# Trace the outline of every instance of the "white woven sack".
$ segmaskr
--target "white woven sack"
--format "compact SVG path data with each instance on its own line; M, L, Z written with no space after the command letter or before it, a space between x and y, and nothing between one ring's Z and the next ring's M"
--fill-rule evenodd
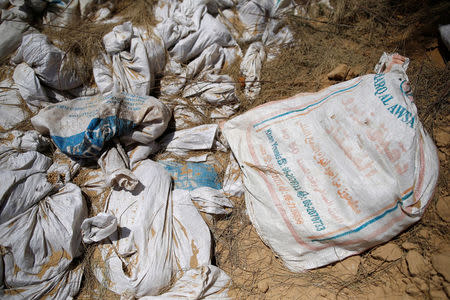
M405 70L409 61L399 56L384 54L377 68L388 73L371 74L332 86L316 93L297 95L291 98L262 105L227 122L224 126L224 134L242 170L246 191L245 195L248 214L261 238L280 256L290 270L297 271L319 267L358 253L390 239L420 219L433 193L438 175L438 160L435 146L419 121Z

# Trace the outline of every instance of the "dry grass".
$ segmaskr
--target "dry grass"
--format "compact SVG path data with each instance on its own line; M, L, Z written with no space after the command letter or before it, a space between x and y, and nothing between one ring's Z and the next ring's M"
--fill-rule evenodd
M111 31L116 24L95 23L94 20L73 21L74 22L65 26L58 26L52 25L42 26L41 30L45 34L62 50L66 53L66 62L64 66L66 71L74 71L86 86L93 84L93 60L99 57L104 51L102 39L104 35ZM131 21L134 26L141 26L149 30L156 24L153 15L153 5L158 1L150 0L128 0L126 1L118 1L114 11L115 16L120 18L120 23L127 21Z
M116 15L120 17L125 21L131 21L134 26L141 26L147 29L149 29L156 25L156 22L153 13L153 7L157 4L158 0L125 0L123 1L118 1L116 9Z
M79 295L78 294L77 299L84 299L88 300L93 299L105 299L116 300L120 299L120 296L110 291L106 286L108 284L103 284L99 283L95 275L93 270L98 268L106 270L104 266L104 262L98 249L95 245L84 245L84 255L82 259L81 263L84 267L83 279Z
M371 72L383 51L390 52L399 52L413 59L417 54L418 47L424 48L429 41L436 37L437 32L436 27L440 21L443 25L448 16L447 12L450 8L450 3L443 1L437 2L407 1L394 4L387 0L377 1L372 0L368 1L346 0L334 3L335 13L326 10L309 9L310 17L305 17L289 15L286 20L295 35L295 43L289 47L284 48L280 56L274 60L265 64L262 73L262 92L256 101L243 104L242 112L266 102L291 96L301 92L312 92L333 84L323 77L339 63L344 63L350 66L358 66L363 74ZM434 18L429 19L430 13Z
M13 76L14 69L9 63L10 58L9 56L0 60L0 82L6 79L12 79L12 74Z
M104 50L102 39L104 35L112 30L113 25L109 24L97 24L88 22L84 22L80 24L72 24L62 27L47 26L43 28L43 33L47 35L50 39L55 42L60 49L66 53L65 71L74 71L83 82L85 84L89 86L93 83L93 62Z

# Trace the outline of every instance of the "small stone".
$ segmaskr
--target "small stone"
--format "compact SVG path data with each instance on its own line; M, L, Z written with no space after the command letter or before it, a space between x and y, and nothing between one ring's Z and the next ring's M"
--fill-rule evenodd
M442 289L434 289L429 292L431 293L429 293L432 300L446 300L448 299L446 294L445 293Z
M265 281L260 281L257 286L258 288L261 293L265 293L267 292L269 288L269 284Z
M398 270L404 275L409 277L409 273L407 264L405 259L402 259L400 263L400 264L397 265Z
M362 71L362 67L358 65L359 66L354 66L350 68L346 77L346 80L348 80L352 79L361 75Z
M429 239L430 235L430 233L428 229L424 228L420 229L422 230L419 230L417 234L418 234L418 236L424 239Z
M447 197L440 197L437 202L436 207L437 214L445 221L448 222L450 222L450 196L445 196Z
M450 133L449 133L441 128L440 129L439 127L435 129L434 134L436 142L436 145L439 147L447 147L450 143Z
M429 291L429 287L426 281L420 278L416 277L412 279L414 280L413 281L418 288L423 292L427 292Z
M345 79L348 73L349 69L350 68L346 65L344 64L340 64L335 68L331 71L331 72L327 74L328 79L331 80L335 80L340 81Z
M450 284L446 283L444 285L444 290L448 297L450 297Z
M434 268L438 273L444 277L446 281L450 282L450 253L446 252L447 253L441 253L433 254L431 258L431 261Z
M389 243L375 249L371 254L374 258L387 261L393 261L397 260L401 258L403 254L402 250L395 244L393 243Z
M336 264L333 269L341 279L346 280L356 275L358 271L359 266L361 262L361 257L359 256L352 256Z
M434 285L436 287L441 287L441 286L444 281L444 279L438 275L435 275L431 277L431 281L430 283Z
M447 158L447 157L446 153L441 150L443 149L439 149L438 152L438 157L440 162L442 163L446 162Z
M445 62L440 53L438 48L436 48L428 52L428 56L429 54L430 59L434 65L441 68L445 68L446 66Z
M420 247L418 245L410 242L405 242L403 243L402 243L401 247L406 250L410 250L417 249Z
M406 292L407 293L413 296L417 296L421 294L421 292L416 285L415 285L411 283L407 285L405 290Z
M408 266L408 267L410 274L414 276L425 273L429 269L422 255L418 252L414 250L410 250L406 255L406 259Z

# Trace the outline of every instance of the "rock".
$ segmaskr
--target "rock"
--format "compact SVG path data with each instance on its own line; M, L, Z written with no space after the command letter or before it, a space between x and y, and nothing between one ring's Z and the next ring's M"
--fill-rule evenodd
M403 254L402 250L395 244L393 243L389 243L375 249L371 254L374 258L387 261L393 261L397 260L401 258Z
M417 296L421 294L421 292L417 286L411 283L406 286L406 290L405 290L408 294L413 296Z
M358 271L359 266L361 262L361 257L359 256L352 256L336 264L333 269L337 273L336 276L337 276L343 280L346 280L356 275Z
M432 289L429 294L432 300L446 300L448 299L446 294L445 293L442 289Z
M420 291L424 292L428 292L429 291L429 287L426 281L420 278L416 277L412 279L414 280L413 281Z
M438 152L438 156L440 163L442 163L446 162L447 158L447 157L446 153L441 150L443 149L439 149Z
M346 80L348 80L352 79L361 75L362 71L362 67L358 65L359 66L354 66L350 68L346 77Z
M448 222L450 222L450 196L445 196L447 197L440 197L437 202L436 207L437 214L445 221Z
M444 281L444 279L440 276L436 274L437 275L432 276L431 279L430 283L435 287L440 288L442 285Z
M269 288L269 283L268 285L267 281L260 281L257 286L259 291L262 293L266 293L267 292Z
M421 254L415 250L410 250L406 255L406 259L408 266L409 271L411 275L415 276L427 272L429 269L425 261L425 260Z
M447 147L450 143L450 133L449 133L441 128L437 127L439 128L435 129L434 133L436 144L439 147Z
M343 64L339 64L338 66L329 73L327 75L328 79L331 80L335 80L340 81L345 79L349 71L349 67L347 65Z
M450 297L450 284L446 284L448 283L444 284L444 290L448 297Z
M447 253L437 253L432 255L431 260L433 266L436 271L445 278L446 281L450 282L450 252L445 252Z
M420 249L418 248L420 247L416 244L409 242L405 242L403 243L402 243L401 247L406 250Z
M404 275L409 277L408 265L407 264L405 259L402 259L400 264L397 265L398 270Z
M430 231L426 228L423 228L419 230L417 234L418 234L418 236L424 239L429 239L430 235Z
M445 68L446 66L445 62L440 54L439 49L437 48L434 49L430 51L427 51L428 55L430 59L434 65L441 68Z

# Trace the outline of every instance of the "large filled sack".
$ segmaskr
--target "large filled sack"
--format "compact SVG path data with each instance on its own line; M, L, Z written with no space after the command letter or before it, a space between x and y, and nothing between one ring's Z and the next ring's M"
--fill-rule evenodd
M79 187L71 183L65 183L58 180L52 180L52 172L55 168L51 159L39 152L48 147L49 141L34 131L22 132L14 131L0 135L0 173L3 183L0 190L0 299L40 299L45 296L51 299L70 299L78 293L80 286L84 267L74 265L72 261L82 253L80 225L87 214L87 208Z
M133 27L132 22L126 22L122 24L114 27L112 31L103 37L103 41L107 54L101 59L95 61L93 70L96 83L100 90L104 94L125 92L143 96L149 95L155 83L155 77L163 71L166 59L164 46L162 41L155 34L140 27Z
M376 70L384 73L367 75L329 87L317 93L300 94L288 99L267 103L229 121L224 126L224 134L242 170L246 189L245 196L248 214L262 240L278 254L290 270L297 271L319 267L358 253L390 239L420 219L433 193L438 178L438 160L435 146L419 121L410 86L405 71L409 61L397 55L384 55Z
M0 36L2 37L0 40L0 58L2 59L13 53L21 44L22 37L25 33L29 31L34 31L27 22L31 21L31 17L28 12L23 9L19 7L13 7L7 10L3 8L0 12Z
M26 108L26 104L24 102L21 98L16 85L12 81L8 79L0 82L0 129L5 130L9 130L16 126L30 117L31 117L30 111Z
M120 137L125 144L135 142L145 144L151 143L165 131L171 115L170 110L161 102L152 96L142 97L123 93L115 95L84 97L47 106L38 113L31 121L36 130L43 134L49 134L58 148L64 153L74 158L91 158L99 156L105 144L115 137Z
M14 71L13 78L23 99L29 104L36 107L46 106L51 102L58 102L73 98L73 96L68 95L67 91L80 87L82 83L74 71L69 69L67 65L66 53L58 48L49 41L46 35L38 33L32 33L23 36L21 44L11 61L17 65Z

